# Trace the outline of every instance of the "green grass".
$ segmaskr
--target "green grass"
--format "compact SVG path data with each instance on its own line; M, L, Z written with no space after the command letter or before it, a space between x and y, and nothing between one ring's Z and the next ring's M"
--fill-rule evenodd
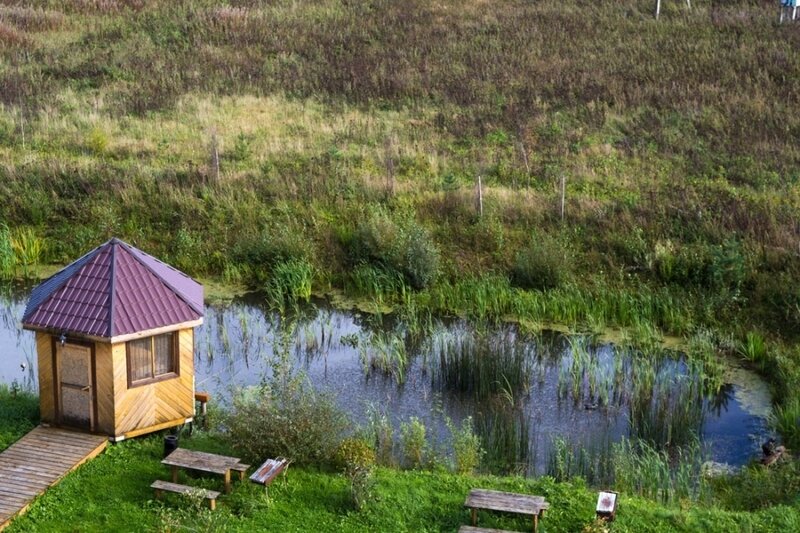
M66 523L80 531L154 531L178 517L186 527L204 531L210 525L230 531L306 531L313 525L314 531L415 531L456 531L459 526L469 522L469 513L463 507L463 500L470 488L479 487L543 495L552 505L542 524L542 532L577 532L593 521L596 493L580 482L557 483L546 477L535 479L461 476L438 472L377 469L373 495L359 512L352 507L345 478L339 473L290 467L285 481L277 480L270 488L268 501L262 488L252 484L235 482L233 492L220 498L216 517L207 512L181 513L192 508L191 503L176 496L168 497L165 503L155 502L149 484L168 475L167 469L160 464L162 445L161 437L155 436L112 445L105 453L79 469L36 501L25 515L14 522L8 532L38 531L63 531ZM792 531L800 520L800 507L783 505L755 512L732 512L694 506L687 509L668 509L650 501L622 494L618 519L611 526L613 531ZM529 521L482 511L479 516L481 525L523 531L529 528ZM231 451L223 441L203 436L191 439L183 438L180 445L221 453ZM213 477L199 479L182 477L182 482L205 487L218 487L222 480Z
M554 0L487 2L463 0L273 2L189 0L32 1L0 0L0 245L0 278L34 274L36 261L64 265L111 236L121 237L190 273L265 290L277 308L317 293L344 293L383 311L392 306L420 329L432 315L454 315L492 321L513 318L534 329L553 322L581 331L620 327L632 345L655 347L666 333L688 338L708 370L720 352L742 358L768 378L779 401L774 424L795 444L800 381L800 263L796 260L800 183L799 114L800 55L789 53L796 38L795 25L776 26L774 3L743 0L693 6L691 12L667 1L660 21L652 19L652 2L633 0L593 3ZM780 506L755 516L703 511L677 514L631 503L641 520L615 529L732 529L797 518ZM354 238L373 223L375 240L362 255L354 253ZM514 439L513 425L487 421L498 439ZM321 529L348 521L319 512ZM401 477L382 473L381 482L402 491ZM476 177L482 177L483 214L477 208ZM560 214L560 184L565 178L565 217ZM418 520L407 529L437 529ZM799 529L796 523L782 522L783 530ZM397 356L384 365L399 370ZM699 337L713 331L713 344Z
M32 393L24 391L15 391L15 387L0 384L0 451L3 450L37 425L39 421L39 405L38 396Z

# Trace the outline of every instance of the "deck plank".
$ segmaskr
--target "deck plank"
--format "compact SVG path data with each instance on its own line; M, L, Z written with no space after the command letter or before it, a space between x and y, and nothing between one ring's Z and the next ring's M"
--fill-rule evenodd
M8 526L14 518L25 511L36 497L55 484L68 473L104 450L108 442L106 437L41 426L34 429L0 454L0 531Z

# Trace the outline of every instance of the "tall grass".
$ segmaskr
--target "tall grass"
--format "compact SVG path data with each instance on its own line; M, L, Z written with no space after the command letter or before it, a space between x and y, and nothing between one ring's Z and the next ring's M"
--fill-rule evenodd
M299 259L278 262L273 269L264 290L267 301L273 306L283 310L286 303L295 304L302 301L308 301L311 296L314 268L308 261Z
M625 439L614 445L613 457L615 486L619 490L641 495L668 505L674 505L686 500L700 500L707 497L709 488L701 469L704 461L701 447L696 440L670 453L658 450L645 442Z
M785 400L782 404L774 405L770 419L772 425L782 436L786 445L789 449L796 450L800 449L800 398L796 397L792 397Z
M0 279L4 280L8 280L14 277L17 260L12 242L11 232L6 224L0 224Z
M566 481L577 477L581 477L593 486L614 486L614 462L613 445L607 438L599 440L589 447L581 446L574 446L562 437L553 437L547 460L547 474L558 481Z
M485 451L483 462L488 471L509 474L524 475L528 473L530 466L531 451L530 434L530 421L529 416L522 406L512 395L502 395L482 403L480 408L475 417L476 432L480 439Z
M21 228L11 231L7 225L0 223L0 279L7 280L11 279L17 275L17 267L21 267L21 275L26 279L32 277L32 268L41 263L45 246L45 240L37 235L32 228Z
M405 381L407 367L409 363L409 355L407 350L404 336L398 333L390 332L375 332L359 343L359 358L367 376L374 370L394 379L397 383L401 384Z
M429 361L433 383L436 388L468 396L479 402L498 394L525 395L532 385L532 346L526 343L518 342L510 330L500 331L497 335L469 330L452 334L440 334L435 342Z
M368 297L380 305L396 303L398 297L407 290L402 274L369 264L361 264L354 268L348 277L346 284L348 292L358 297Z
M468 278L454 283L446 282L439 284L419 297L432 311L448 314L466 313L477 320L497 320L510 316L541 322L553 322L572 325L599 323L627 327L636 326L638 332L648 334L645 340L650 341L650 336L658 338L660 334L656 327L675 334L687 333L692 323L688 319L692 314L692 305L687 298L667 289L654 289L644 286L633 292L601 284L591 287L569 284L546 292L526 291L512 287L506 276L483 276L479 278Z

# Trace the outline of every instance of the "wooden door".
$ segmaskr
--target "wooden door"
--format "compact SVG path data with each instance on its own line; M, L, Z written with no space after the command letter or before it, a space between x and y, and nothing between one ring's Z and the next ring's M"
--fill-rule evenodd
M94 402L94 390L92 380L91 348L87 346L67 343L58 348L58 387L59 393L58 404L59 408L58 419L61 424L68 426L90 430L94 428L93 406Z

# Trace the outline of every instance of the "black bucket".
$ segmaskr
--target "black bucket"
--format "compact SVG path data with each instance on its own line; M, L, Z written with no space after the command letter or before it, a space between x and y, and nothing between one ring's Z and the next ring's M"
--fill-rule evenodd
M178 448L179 443L179 439L177 435L168 435L164 437L164 457L166 457L171 453Z

